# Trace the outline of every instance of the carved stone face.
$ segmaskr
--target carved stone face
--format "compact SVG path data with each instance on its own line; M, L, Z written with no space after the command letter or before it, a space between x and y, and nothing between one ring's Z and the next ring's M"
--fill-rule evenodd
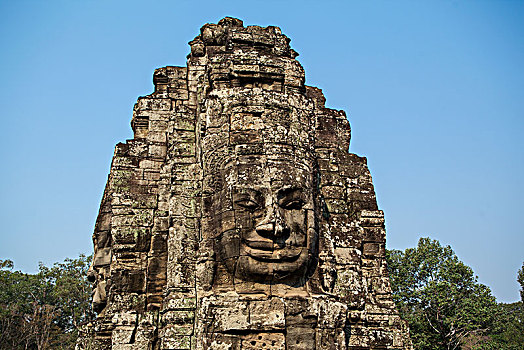
M246 156L227 163L223 170L224 181L215 201L221 209L216 217L217 229L216 247L220 259L228 271L237 278L248 281L284 283L291 285L303 284L312 258L317 238L314 209L312 169L304 163L298 163L295 157L290 155L286 156L279 155L277 159L263 156Z
M109 247L105 248L100 248L96 249L91 267L88 272L88 281L93 282L92 299L92 304L94 312L100 313L104 309L107 304L107 279L109 272L109 266L111 258L111 252Z

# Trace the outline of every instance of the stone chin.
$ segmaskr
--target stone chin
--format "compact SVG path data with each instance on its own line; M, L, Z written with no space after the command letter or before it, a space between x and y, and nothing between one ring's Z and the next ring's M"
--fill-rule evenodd
M269 283L282 283L292 285L303 284L300 282L305 282L309 258L307 251L302 252L292 260L288 261L280 260L270 260L257 258L247 255L238 257L235 264L230 264L228 269L230 273L234 274L236 278L246 281ZM235 270L231 269L232 266Z
M99 281L95 286L92 295L92 304L93 310L97 313L101 313L107 305L107 294L106 287L107 283L104 281Z
M219 260L222 261L228 272L237 279L245 281L264 283L281 283L296 286L304 283L313 259L309 249L305 246L279 246L276 243L270 247L267 241L258 241L242 242L236 233L226 233L217 240L219 248Z

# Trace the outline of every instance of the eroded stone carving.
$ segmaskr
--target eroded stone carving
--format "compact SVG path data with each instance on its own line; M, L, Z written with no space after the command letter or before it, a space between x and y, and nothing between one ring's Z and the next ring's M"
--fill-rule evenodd
M321 90L304 85L305 76L287 37L276 27L244 26L239 19L224 18L217 24L205 24L191 44L187 67L163 67L154 72L155 93L138 99L131 123L135 138L117 146L94 234L95 256L90 276L94 284L93 306L99 314L96 320L87 326L77 349L92 349L411 349L407 328L394 308L384 259L385 235L383 214L377 207L373 186L365 158L349 153L350 129L344 112L327 109Z
M317 193L314 183L315 173L313 164L302 159L300 152L295 150L292 145L261 143L261 154L242 154L244 147L232 151L224 160L220 167L218 188L211 194L204 196L204 216L209 222L210 232L218 262L224 266L232 279L265 283L283 283L294 286L303 285L313 270L318 259L318 229L315 194Z

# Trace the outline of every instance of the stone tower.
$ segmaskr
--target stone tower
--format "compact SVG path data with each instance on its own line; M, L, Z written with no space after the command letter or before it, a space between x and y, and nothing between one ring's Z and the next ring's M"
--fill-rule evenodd
M365 159L349 152L350 127L344 112L326 108L321 89L305 86L305 73L289 44L290 40L276 27L244 26L239 19L225 18L215 24L205 24L191 44L186 67L163 67L154 71L155 92L136 101L131 124L135 137L116 147L93 238L95 252L90 277L94 284L93 306L98 313L96 320L89 324L77 345L77 349L308 349L411 349L406 325L399 317L392 300L385 260L385 233L383 212L378 209L371 177Z

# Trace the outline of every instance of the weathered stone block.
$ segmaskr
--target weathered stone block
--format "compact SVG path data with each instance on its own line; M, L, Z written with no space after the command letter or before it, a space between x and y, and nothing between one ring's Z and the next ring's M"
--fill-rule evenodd
M259 330L266 329L281 329L285 328L285 306L283 301L279 298L273 298L266 300L254 300L249 303L249 314L251 326Z
M293 350L316 350L316 332L314 328L308 328L288 327L286 334L286 349Z
M115 291L130 292L145 292L145 276L144 272L140 271L117 270L112 273L111 277L112 283L112 287Z

